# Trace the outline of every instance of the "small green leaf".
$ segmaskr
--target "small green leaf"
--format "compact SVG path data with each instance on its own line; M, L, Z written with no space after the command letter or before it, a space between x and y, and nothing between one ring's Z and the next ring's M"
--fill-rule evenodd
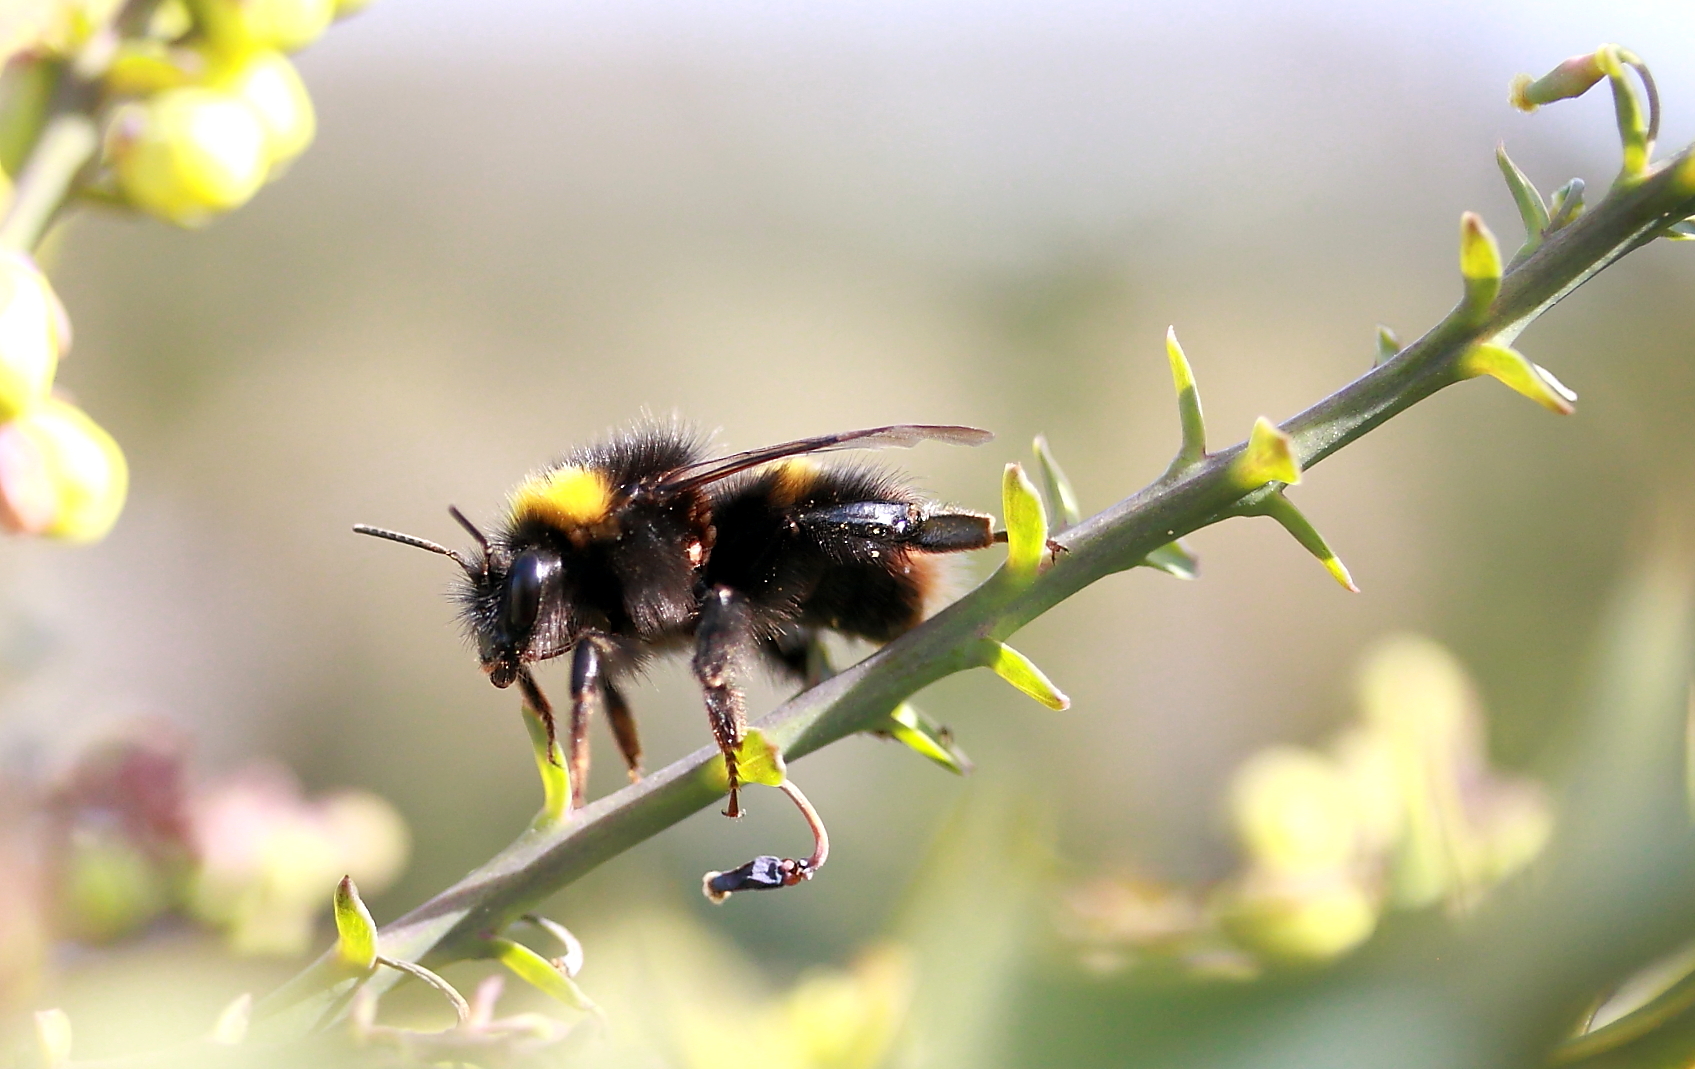
M1520 214L1526 233L1526 238L1520 253L1531 251L1539 245L1549 224L1549 213L1541 195L1528 178L1510 159L1502 143L1497 146L1496 159Z
M1661 236L1670 240L1679 241L1695 240L1695 219L1687 219L1669 226Z
M1058 514L1056 529L1061 531L1080 522L1081 518L1079 505L1072 485L1054 457L1044 435L1038 435L1034 440L1034 451L1042 474L1047 503L1052 510Z
M1254 490L1271 482L1280 482L1290 485L1299 484L1301 475L1299 464L1294 455L1293 443L1289 436L1263 416L1256 420L1244 450L1231 464L1230 473L1234 484L1244 491Z
M923 756L954 773L962 775L969 773L974 768L969 758L955 745L951 731L945 726L935 722L910 704L902 702L889 716L888 721L875 732L899 741Z
M1148 554L1141 562L1141 566L1152 568L1182 580L1193 580L1199 577L1199 560L1182 540L1176 540L1161 547Z
M1206 457L1206 438L1203 413L1194 374L1172 326L1168 328L1166 347L1178 403L1182 436L1182 442L1173 467L1187 466Z
M1482 317L1500 291L1502 263L1498 245L1493 235L1476 213L1465 211L1462 215L1460 264L1464 287L1463 309L1473 317Z
M1576 394L1563 385L1551 373L1530 361L1514 349L1491 343L1480 343L1470 348L1460 359L1459 369L1465 379L1487 374L1557 414L1568 415L1575 411Z
M72 1042L72 1027L68 1016L62 1009L52 1008L34 1012L34 1022L37 1042L43 1063L50 1069L66 1064L70 1058Z
M1379 366L1396 356L1401 351L1401 345L1398 338L1391 329L1380 324L1377 329L1377 351L1373 366Z
M367 972L374 967L377 954L378 939L377 928L371 915L362 901L350 876L344 876L335 890L333 913L338 935L336 954L341 964L360 972Z
M543 806L531 826L538 829L559 823L568 813L571 795L570 779L562 749L556 741L551 746L551 761L546 728L541 715L526 704L523 709L523 719L532 742L535 759L544 790Z
M487 954L505 966L518 977L544 993L579 1011L599 1014L599 1009L577 984L552 963L525 945L508 939L496 937L486 941Z
M211 1043L228 1046L240 1045L246 1037L251 1018L253 999L251 993L244 993L233 1000L221 1011L208 1038Z
M1360 592L1347 569L1306 517L1279 491L1269 495L1256 506L1255 512L1274 518L1306 549L1321 562L1340 585L1352 592Z
M750 729L746 733L742 742L736 751L738 776L743 784L753 783L769 786L779 786L786 777L785 763L780 749L769 741L759 729Z
M1033 662L1013 648L1003 643L990 641L985 644L987 648L985 662L996 674L1016 688L1052 709L1063 710L1069 707L1070 701Z
M1009 463L1003 478L1003 512L1007 528L1008 550L1006 569L1010 574L1022 578L1034 577L1047 550L1048 532L1047 520L1041 497L1018 463Z

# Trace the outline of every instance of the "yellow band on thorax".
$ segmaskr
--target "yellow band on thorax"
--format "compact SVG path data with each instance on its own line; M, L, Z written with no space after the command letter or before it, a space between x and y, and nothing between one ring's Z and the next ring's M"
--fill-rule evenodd
M561 467L532 474L511 495L511 515L514 520L538 519L568 530L599 525L608 520L612 502L612 489L604 472L589 468L566 465Z

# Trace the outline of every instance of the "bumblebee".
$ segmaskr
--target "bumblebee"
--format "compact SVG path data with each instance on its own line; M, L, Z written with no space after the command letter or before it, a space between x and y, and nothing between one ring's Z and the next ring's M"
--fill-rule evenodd
M736 755L747 726L741 676L748 661L761 661L779 676L803 682L823 631L884 644L920 622L939 579L935 555L987 547L996 540L990 516L929 501L895 474L872 466L825 466L811 456L839 450L913 446L924 440L976 446L993 438L987 431L962 426L894 425L819 436L710 459L699 436L676 424L645 424L575 450L559 462L530 474L510 495L506 516L490 537L454 508L448 510L477 544L465 554L424 539L362 524L353 530L446 555L464 571L456 595L465 632L475 642L482 668L498 689L516 684L555 740L553 708L535 681L532 665L569 655L571 668L567 755L574 806L581 807L589 763L587 729L594 706L602 706L632 779L641 775L641 742L621 686L654 655L687 649L729 777L728 816L740 815Z

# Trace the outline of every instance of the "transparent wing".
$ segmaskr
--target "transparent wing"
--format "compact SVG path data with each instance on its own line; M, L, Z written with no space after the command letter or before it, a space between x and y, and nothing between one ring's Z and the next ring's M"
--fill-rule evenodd
M665 473L656 488L665 492L676 492L701 486L776 460L798 455L850 449L869 449L914 446L926 440L958 445L977 446L992 440L993 433L977 428L948 425L892 425L807 438L695 463Z

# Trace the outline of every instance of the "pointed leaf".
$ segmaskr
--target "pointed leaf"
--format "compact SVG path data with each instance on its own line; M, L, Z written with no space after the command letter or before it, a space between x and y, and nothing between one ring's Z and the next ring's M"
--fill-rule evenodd
M34 1020L37 1042L43 1063L50 1069L63 1065L69 1061L72 1043L72 1027L68 1016L62 1009L52 1008L35 1012Z
M526 703L523 709L524 723L531 738L536 764L544 790L543 805L532 826L539 828L558 823L566 817L569 808L571 795L570 779L562 749L556 740L551 747L551 760L546 728L541 716Z
M337 958L343 965L361 972L369 971L375 964L378 942L377 928L371 915L362 901L350 876L344 876L338 885L334 897L334 919L338 933Z
M569 977L573 978L580 972L585 960L585 952L579 939L565 926L548 918L533 914L526 914L522 919L546 932L562 945L563 954L553 959L553 963Z
M1161 547L1148 554L1141 562L1141 566L1152 568L1182 580L1195 580L1199 574L1199 560L1182 540L1176 540Z
M890 715L887 722L876 733L899 741L923 756L954 773L962 775L969 773L973 767L972 761L955 745L950 729L934 721L908 703L900 703Z
M1491 343L1481 343L1468 350L1459 362L1460 372L1466 378L1488 375L1556 413L1568 415L1575 411L1576 394L1566 387L1548 371L1533 363L1516 350Z
M1464 310L1474 316L1481 316L1493 302L1500 289L1502 268L1501 256L1495 238L1477 214L1465 211L1462 215L1460 264L1464 287Z
M1669 226L1662 236L1670 240L1682 241L1695 240L1695 220L1687 219Z
M1244 450L1231 464L1231 475L1235 484L1244 491L1257 489L1270 482L1281 482L1292 486L1300 482L1300 466L1294 455L1293 443L1289 436L1263 416L1257 419Z
M1069 707L1070 701L1032 661L1008 645L991 641L986 644L986 665L1003 679L1019 690L1052 709L1063 710Z
M1545 203L1539 192L1524 173L1514 164L1502 144L1497 146L1496 159L1520 214L1526 233L1526 240L1520 252L1528 252L1539 245L1549 223L1549 214Z
M1006 570L1017 577L1034 577L1047 550L1048 530L1046 515L1040 496L1018 463L1007 464L1003 480L1003 512L1007 528L1008 551Z
M1373 366L1379 366L1398 354L1401 349L1401 345L1398 338L1391 329L1380 324L1377 329L1377 354Z
M1203 413L1192 368L1176 336L1173 326L1168 328L1166 347L1178 403L1182 436L1181 446L1174 466L1185 466L1206 457L1206 439Z
M1038 435L1034 441L1034 450L1042 474L1048 507L1059 516L1055 529L1061 531L1080 522L1081 518L1079 505L1072 485L1054 457L1044 435Z
M552 963L525 945L499 937L486 940L487 954L497 960L517 976L534 987L568 1006L584 1012L599 1013L599 1009L574 982Z
M251 993L244 993L233 1000L222 1010L208 1038L213 1044L232 1046L241 1044L246 1037L251 1017L253 998Z
M1306 549L1321 562L1340 585L1352 592L1360 592L1347 569L1304 515L1281 493L1272 493L1259 506L1261 513L1275 519Z

